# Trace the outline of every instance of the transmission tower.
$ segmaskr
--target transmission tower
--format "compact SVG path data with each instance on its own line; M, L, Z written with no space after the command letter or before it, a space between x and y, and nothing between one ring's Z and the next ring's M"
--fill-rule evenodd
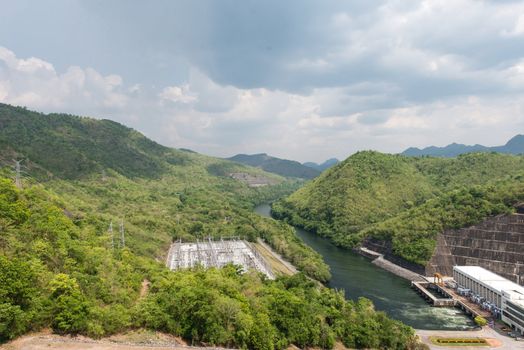
M125 236L124 225L123 218L120 223L120 228L121 244L121 248L125 248Z
M113 227L112 220L111 220L108 231L111 236L111 248L114 249L114 238Z
M13 159L13 160L15 163L15 173L16 171L15 180L15 184L17 188L22 188L21 177L21 164L23 160L17 160Z

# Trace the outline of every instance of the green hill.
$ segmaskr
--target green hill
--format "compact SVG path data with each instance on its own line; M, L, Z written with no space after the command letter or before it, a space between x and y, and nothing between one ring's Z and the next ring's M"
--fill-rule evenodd
M479 223L488 217L514 212L514 205L524 200L524 178L521 174L503 180L499 180L487 185L463 186L438 196L417 207L404 211L395 217L370 226L359 234L363 237L369 237L390 242L395 254L407 260L420 265L425 265L433 255L436 243L437 235L447 229L456 229L473 225Z
M260 168L268 172L274 173L282 176L307 179L311 179L319 175L320 171L302 164L296 161L287 160L269 156L265 153L251 155L239 154L229 158L228 159L235 162Z
M57 114L42 114L2 104L0 111L0 156L5 166L12 166L12 158L24 159L29 182L39 182L63 197L68 205L79 210L82 217L96 212L106 216L108 225L111 217L115 219L125 218L130 231L129 246L148 256L157 258L166 252L167 246L174 238L193 239L208 236L256 235L253 226L260 223L256 216L250 212L253 204L271 199L298 187L300 182L291 181L259 169L224 160L164 147L146 138L136 131L111 121ZM319 268L316 278L327 279L329 274L320 257L311 250L303 252L306 246L297 241L286 245L287 255L293 255L298 266L301 254L305 262L310 254ZM242 182L232 179L228 173L239 172L270 179L275 185L252 189ZM235 218L234 223L226 223L224 217ZM288 239L294 235L287 230ZM275 231L276 222L270 230ZM308 266L309 272L316 269Z
M60 178L73 179L100 172L104 169L112 169L127 177L159 177L169 169L165 163L180 164L188 159L186 153L162 146L146 138L134 130L112 121L81 117L75 117L64 114L43 114L29 111L23 108L0 104L0 147L4 153L11 151L29 159Z
M411 262L423 265L430 258L435 244L436 233L445 228L463 226L478 222L487 216L511 210L513 204L522 200L522 178L516 175L524 173L524 157L489 153L468 154L446 159L425 157L416 158L365 151L357 153L323 174L288 197L273 205L273 212L276 216L330 238L341 246L354 247L370 237L391 241L395 254Z
M331 348L337 339L350 347L391 348L404 349L413 341L413 330L374 311L369 301L347 302L341 293L322 287L304 275L323 281L329 279L329 272L321 257L299 240L288 225L252 213L255 204L276 198L297 188L301 184L255 168L186 151L179 151L158 145L135 131L113 122L55 114L46 115L2 104L0 111L1 138L0 155L4 166L0 172L0 343L29 331L49 327L60 334L83 334L99 337L141 327L175 334L196 343L258 349L282 349L291 345ZM256 273L240 274L234 266L218 269L170 272L164 266L165 254L172 239L192 240L208 237L240 236L250 240L261 237L297 266L304 273L271 281ZM228 176L231 171L271 178L275 185L253 188ZM26 158L21 190L13 185L12 158ZM113 249L108 229L111 220L116 230L122 219L126 231L125 249L117 238ZM149 293L141 298L141 283L150 281Z

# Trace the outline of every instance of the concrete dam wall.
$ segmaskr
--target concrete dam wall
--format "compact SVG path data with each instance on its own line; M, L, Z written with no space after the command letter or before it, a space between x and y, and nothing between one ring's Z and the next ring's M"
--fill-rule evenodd
M425 273L430 276L436 272L451 276L453 265L479 265L524 286L524 214L520 214L503 215L491 218L477 225L465 228L445 231L438 236L436 249L432 258L425 268Z

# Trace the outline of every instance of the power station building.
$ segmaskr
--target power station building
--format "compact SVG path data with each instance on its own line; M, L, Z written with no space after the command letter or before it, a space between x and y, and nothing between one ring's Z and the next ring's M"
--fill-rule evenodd
M521 286L479 266L453 266L453 276L460 288L470 290L473 296L479 299L480 302L487 303L493 305L500 310L501 320L524 336L524 287Z

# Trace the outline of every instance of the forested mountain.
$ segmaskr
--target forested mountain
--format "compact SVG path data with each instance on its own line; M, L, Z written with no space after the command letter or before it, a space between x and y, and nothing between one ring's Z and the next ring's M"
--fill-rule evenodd
M303 165L309 167L313 168L322 172L323 171L339 163L339 160L335 158L331 158L327 160L320 164L312 162L309 162L303 163Z
M82 334L99 337L139 327L175 334L196 343L258 349L282 349L294 344L301 347L311 346L331 348L339 340L349 347L388 348L405 349L413 340L413 330L375 311L369 301L347 302L341 293L322 287L304 275L324 282L329 279L329 272L321 257L300 241L288 225L256 215L251 211L256 203L273 199L296 188L300 183L244 165L158 145L137 132L114 122L56 114L46 115L3 104L0 109L0 156L3 166L0 177L0 342L30 331L48 327L61 334ZM193 240L206 237L239 236L252 240L261 237L297 266L303 273L270 281L257 273L240 274L234 266L218 269L170 272L164 266L166 250L173 239ZM228 176L232 172L241 172L273 178L275 185L253 188ZM23 159L22 188L16 188L13 182L12 159ZM117 232L112 236L107 230L112 221L116 232L121 221L125 229L125 247ZM150 286L143 296L142 284L148 281Z
M65 114L52 114L46 115L28 111L22 108L0 104L0 146L3 154L10 151L18 153L60 178L73 179L111 169L125 176L150 178L159 177L168 170L168 164L180 164L189 159L186 153L162 146L146 138L134 130L109 120L97 120L90 118L73 117Z
M524 135L517 135L509 140L506 144L502 146L488 147L477 144L472 146L454 143L444 147L438 147L432 146L421 149L412 147L405 150L402 154L408 156L425 156L423 155L442 157L455 157L461 154L476 152L494 152L510 154L524 154Z
M391 245L395 254L409 262L424 265L432 255L437 234L444 229L462 227L476 223L489 216L512 211L513 205L524 199L524 157L491 153L475 153L462 155L456 158L416 158L365 151L357 153L329 170L288 197L274 204L272 210L276 216L330 238L339 245L352 248L370 238L384 241Z
M296 161L282 159L270 156L264 153L259 154L249 155L243 154L239 154L227 159L235 162L260 168L268 172L274 173L282 176L308 179L312 179L320 174L320 170L314 169L310 167L303 165Z

